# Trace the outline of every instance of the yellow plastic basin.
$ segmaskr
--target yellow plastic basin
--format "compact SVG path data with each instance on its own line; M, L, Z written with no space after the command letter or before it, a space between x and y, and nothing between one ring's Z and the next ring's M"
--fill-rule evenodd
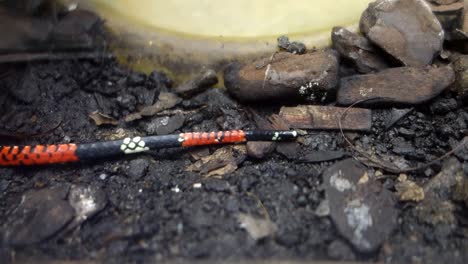
M157 67L162 67L173 72L173 77L185 76L194 71L198 72L201 67L220 68L227 61L234 59L248 59L272 53L276 48L276 38L281 35L288 35L291 40L303 42L310 49L314 47L319 48L329 45L330 31L333 26L344 26L355 30L361 14L371 0L303 0L285 1L263 0L88 0L87 5L106 19L107 23L115 35L114 46L121 56L122 60L141 70L149 71Z

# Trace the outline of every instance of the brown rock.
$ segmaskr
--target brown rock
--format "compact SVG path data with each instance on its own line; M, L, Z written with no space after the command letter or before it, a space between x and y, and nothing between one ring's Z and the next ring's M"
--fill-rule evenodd
M270 153L275 149L275 144L272 142L247 142L246 146L247 154L250 158L251 157L259 159L262 159Z
M463 98L468 98L468 55L463 55L454 61L453 66L455 73L456 78L456 82L454 87L458 95L459 95Z
M450 1L429 1L429 3L433 12L436 16L441 24L445 32L445 38L448 40L456 39L459 38L459 34L455 30L463 28L464 0L452 0Z
M372 124L371 115L371 110L359 108L355 108L349 109L345 114L346 108L328 106L302 105L304 106L290 107L282 107L280 111L280 115L292 128L313 129L339 129L338 119L345 113L342 120L342 128L345 130L359 130L366 131L370 130Z
M52 237L58 233L74 218L75 212L72 206L65 200L69 190L68 186L58 186L40 190L33 190L29 191L24 194L18 207L10 214L5 226L7 229L3 231L5 241L9 244L15 246L23 246L38 243Z
M445 89L455 81L455 75L453 69L449 66L437 68L428 66L429 67L404 67L388 69L375 74L359 75L343 78L341 79L340 86L337 95L337 102L342 105L349 105L364 99L376 98L376 100L369 101L364 104L368 105L372 105L384 103L417 104L425 102L437 96Z
M333 94L338 83L338 65L339 63L337 53L331 50L326 50L302 55L296 55L286 52L282 52L268 58L261 59L246 65L242 65L235 63L228 66L224 73L225 85L229 92L239 99L248 101L269 100L279 100L305 98L314 101L322 101L332 94Z
M185 97L189 97L195 94L200 93L218 83L218 78L215 71L210 69L202 72L199 75L175 88L176 93Z
M435 55L441 51L444 38L444 33L440 24L427 3L423 0L378 0L370 4L361 17L360 26L361 31L374 43L383 49L388 53L407 66L423 66L431 63Z
M348 159L336 163L324 171L322 177L326 198L329 202L330 216L341 235L347 239L359 252L371 252L377 249L393 231L397 224L397 211L395 207L396 201L391 192L381 186L379 182L369 177L365 167L352 159Z
M332 40L333 48L338 51L341 56L354 63L357 69L361 73L368 73L382 70L389 67L387 63L377 52L370 42L366 38L341 27L335 27L332 31Z
M433 4L442 5L449 5L460 1L458 0L426 0L429 2Z

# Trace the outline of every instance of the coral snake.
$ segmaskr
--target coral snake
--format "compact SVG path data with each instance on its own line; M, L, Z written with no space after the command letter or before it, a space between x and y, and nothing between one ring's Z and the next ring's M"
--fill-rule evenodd
M115 157L121 155L138 153L156 149L176 147L185 147L233 143L237 143L249 141L283 141L296 139L298 135L297 131L278 130L254 131L232 130L230 131L208 132L194 132L166 135L127 138L120 140L96 142L97 143L73 144L39 145L33 146L0 146L0 166L11 166L34 165L65 163L83 161L91 161Z

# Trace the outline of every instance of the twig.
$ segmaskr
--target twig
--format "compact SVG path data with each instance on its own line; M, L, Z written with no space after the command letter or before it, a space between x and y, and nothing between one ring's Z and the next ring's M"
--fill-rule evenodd
M60 121L59 124L52 128L46 131L37 133L35 134L17 133L9 134L0 132L0 138L4 138L18 140L22 140L26 138L32 138L46 135L51 133L57 129L62 125L63 121Z

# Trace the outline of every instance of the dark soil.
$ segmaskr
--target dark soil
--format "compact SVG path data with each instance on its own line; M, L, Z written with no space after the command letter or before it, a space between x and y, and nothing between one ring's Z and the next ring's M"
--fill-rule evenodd
M424 224L419 221L412 203L399 203L398 228L375 253L361 255L339 234L330 218L316 216L315 210L324 198L321 182L321 172L334 162L298 163L297 159L317 150L350 152L339 133L318 131L301 139L301 144L280 148L282 154L275 152L263 160L245 159L235 172L216 178L207 178L199 173L185 171L193 161L189 149L170 149L124 159L81 164L24 168L0 168L0 256L3 263L13 259L108 260L138 260L210 259L232 261L243 259L352 260L383 261L403 263L466 263L468 256L468 215L463 203L456 203L456 225L448 229L444 226ZM126 124L122 117L136 110L138 105L151 105L161 91L170 91L170 81L161 74L142 75L129 71L112 60L88 61L39 62L26 65L10 65L0 87L0 106L1 144L29 144L69 142L91 142L104 139L147 134L146 127L155 119L149 118ZM367 150L372 149L383 157L389 156L405 158L411 165L417 162L427 162L447 152L466 136L468 120L468 109L449 92L432 102L418 107L387 130L389 109L375 111L373 132L365 134L350 134L356 144ZM14 224L18 214L14 212L28 191L44 189L66 185L88 185L100 188L105 192L108 201L104 209L72 229L62 228L38 242L24 238L21 245L14 245L3 235L11 228L23 228ZM211 90L181 103L178 108L186 111L184 124L178 131L256 128L246 107L232 100L220 89ZM255 242L239 224L237 218L239 212L260 216L267 216L278 226L275 235ZM120 120L118 126L97 127L87 115L96 110ZM441 164L436 164L425 170L409 173L409 178L422 185L441 170ZM384 187L394 192L395 175L388 174L382 181ZM263 114L277 113L278 108L269 106L268 110L255 106ZM24 228L30 228L33 234L44 227L25 223ZM466 155L457 157L466 166ZM202 188L194 188L193 183L202 183ZM58 125L54 131L40 134ZM211 153L220 146L208 148ZM35 137L26 135L41 134Z

